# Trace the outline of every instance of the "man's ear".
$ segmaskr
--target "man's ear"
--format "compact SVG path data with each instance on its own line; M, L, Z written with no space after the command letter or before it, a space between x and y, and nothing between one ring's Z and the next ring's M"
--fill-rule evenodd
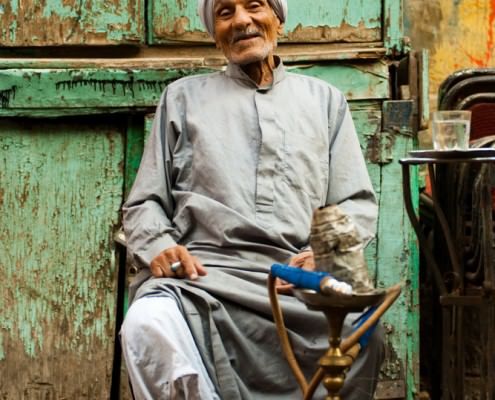
M280 23L278 28L277 30L278 36L282 36L282 35L284 31L284 24L282 23Z

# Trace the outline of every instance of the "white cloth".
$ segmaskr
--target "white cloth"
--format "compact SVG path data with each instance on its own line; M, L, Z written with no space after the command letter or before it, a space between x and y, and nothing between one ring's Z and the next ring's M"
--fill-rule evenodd
M205 28L211 37L215 38L214 19L214 6L215 0L198 0L198 13L203 24ZM270 5L279 19L282 24L286 21L288 7L287 6L287 0L268 0Z
M122 328L121 336L123 353L136 400L159 400L178 399L201 400L216 400L220 399L207 373L188 327L174 298L163 297L145 297L136 301L129 310ZM143 341L143 334L148 340Z

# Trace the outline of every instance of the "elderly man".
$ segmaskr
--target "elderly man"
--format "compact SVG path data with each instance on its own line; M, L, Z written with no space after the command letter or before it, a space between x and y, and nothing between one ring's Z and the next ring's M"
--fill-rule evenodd
M287 14L286 0L200 0L198 9L205 26L229 61L226 71L181 79L169 85L160 100L153 127L133 189L124 207L124 225L131 255L142 269L132 286L135 296L122 327L123 350L134 394L137 399L298 399L301 394L282 355L267 296L266 282L268 269L275 262L289 262L293 265L311 269L314 264L308 240L313 209L326 204L337 204L352 217L364 241L373 236L377 209L375 199L346 101L340 92L323 81L287 72L274 51ZM309 311L290 294L290 286L280 283L281 301L292 344L307 376L313 374L318 359L327 347L327 325L322 314ZM384 355L380 333L375 332L370 344L356 360L342 393L344 399L372 399L378 371Z

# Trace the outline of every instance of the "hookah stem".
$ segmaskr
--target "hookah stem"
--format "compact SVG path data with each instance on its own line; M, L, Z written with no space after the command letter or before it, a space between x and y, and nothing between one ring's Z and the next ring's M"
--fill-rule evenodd
M342 352L352 357L354 361L360 350L360 346L358 342L359 338L372 326L377 323L380 317L386 312L399 296L401 292L401 284L398 284L387 289L387 292L384 300L371 316L355 331L347 338L342 341L340 347ZM304 400L308 400L311 399L314 393L324 376L323 368L319 367L305 391L303 391L304 395Z
M311 399L317 387L320 383L324 376L324 370L320 367L315 373L309 385L304 376L295 356L287 334L281 309L278 300L275 285L275 278L270 274L268 274L268 285L269 297L278 335L281 341L281 346L290 367L303 393L305 400ZM401 292L401 283L387 289L387 292L384 300L367 320L347 338L342 341L340 347L342 352L345 353L355 359L360 351L359 339L370 327L374 325L396 300Z
M340 350L344 353L352 357L353 361L357 356L361 347L358 342L359 338L374 324L377 323L380 318L390 307L400 295L402 285L400 283L387 289L387 293L384 300L365 322L349 336L340 343ZM304 393L304 400L308 400L312 398L315 391L325 374L321 367L315 372L307 389Z
M268 276L268 288L270 301L273 315L277 329L277 332L281 342L282 349L290 367L304 395L306 393L308 386L307 382L298 363L289 340L282 313L278 300L275 285L275 279L270 273Z
M342 352L345 352L357 343L360 337L370 328L375 324L376 324L381 317L390 307L395 301L401 293L401 284L398 284L388 288L386 292L385 298L372 315L357 329L349 336L341 342L341 348Z

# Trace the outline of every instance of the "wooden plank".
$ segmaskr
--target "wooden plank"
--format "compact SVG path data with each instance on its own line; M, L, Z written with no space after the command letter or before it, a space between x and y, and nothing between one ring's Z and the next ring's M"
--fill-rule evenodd
M419 291L418 250L415 237L403 205L401 168L397 160L407 156L408 152L414 148L414 141L411 136L398 133L395 138L393 150L394 162L381 166L381 195L380 199L378 257L378 274L377 279L379 287L388 287L400 282L404 284L402 295L384 317L383 322L386 328L386 338L388 356L382 369L382 379L389 381L407 381L407 399L411 400L416 398L419 382ZM413 177L412 190L417 193L417 177Z
M389 80L390 79L388 67L386 64L379 62L370 63L363 62L352 64L334 63L310 65L299 67L294 67L289 70L294 72L316 77L326 81L335 86L344 93L348 100L388 99L390 95Z
M7 109L23 109L38 110L58 108L71 109L82 109L84 113L101 112L106 108L152 107L157 104L161 93L169 83L183 76L200 72L196 70L186 70L166 69L157 71L143 70L138 71L130 70L68 69L47 70L39 69L6 70L0 71L0 115L8 115Z
M302 2L298 0L288 0L288 18L285 25L285 32L280 39L281 42L344 42L363 43L380 41L382 37L382 5L381 0L339 0L331 2L327 0L313 0L309 2ZM151 0L149 7L151 17L149 20L150 44L155 44L181 41L182 42L212 42L204 30L196 10L196 0Z
M351 102L350 105L352 117L355 124L356 130L358 133L363 153L367 159L367 166L369 175L378 200L380 202L381 192L381 167L377 164L370 163L367 154L369 154L368 147L372 142L372 138L381 131L381 102L369 102L359 103ZM369 244L365 250L365 255L371 279L376 285L376 280L378 264L378 241L375 237Z
M212 69L177 69L147 70L105 70L89 69L20 69L0 70L0 116L47 116L107 113L117 112L132 108L151 108L155 107L164 88L171 82L181 77L194 74L209 72ZM331 64L324 66L291 66L291 70L333 82L352 99L363 99L384 98L388 96L388 68L382 63L361 63L354 65Z
M138 44L144 41L144 0L129 0L124 2L99 0L80 1L76 0L17 0L4 2L0 7L0 46L20 47L24 46L99 45L127 44L131 43Z
M227 61L221 51L212 46L170 46L119 49L119 54L113 57L74 57L74 52L67 56L68 49L44 49L45 58L38 58L27 50L23 58L16 57L17 53L10 49L0 49L0 69L16 69L25 68L58 69L62 68L75 69L79 68L132 69L142 70L147 69L159 70L165 67L178 69L183 68L218 67L226 65ZM375 60L380 59L385 55L386 51L381 41L360 46L349 44L320 43L316 44L282 44L278 46L276 52L282 59L286 63L313 61L358 60ZM112 49L107 48L105 55Z
M78 119L52 121L0 119L0 267L2 282L0 289L0 398L9 400L20 399L109 399L115 332L116 268L113 250L113 229L118 226L123 184L123 136L117 120Z
M387 49L387 53L391 55L396 56L403 54L407 49L404 37L403 20L403 0L383 0L383 8L384 12L383 17L384 20L383 25L383 39L384 45Z

